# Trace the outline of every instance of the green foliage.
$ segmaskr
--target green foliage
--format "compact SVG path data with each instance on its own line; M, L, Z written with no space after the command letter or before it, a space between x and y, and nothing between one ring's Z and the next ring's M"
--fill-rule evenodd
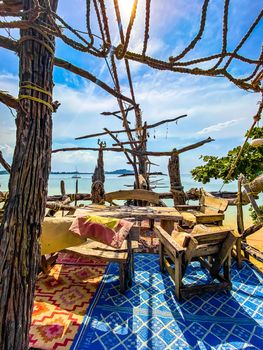
M250 215L253 221L254 224L255 222L255 224L259 222L260 220L257 216L257 215L252 206L250 206L249 211L250 211ZM263 206L259 206L260 212L263 217Z
M238 146L228 152L227 156L223 157L211 156L200 156L206 164L201 166L198 166L191 171L192 175L195 180L204 184L209 183L211 178L217 179L221 179L225 180L229 172L230 167L234 162L240 150L241 146ZM248 180L253 180L257 176L263 172L263 146L256 148L250 146L249 142L247 142L244 148L241 156L237 164L229 181L235 180L240 173L244 174ZM251 134L250 139L263 138L263 127L255 127Z

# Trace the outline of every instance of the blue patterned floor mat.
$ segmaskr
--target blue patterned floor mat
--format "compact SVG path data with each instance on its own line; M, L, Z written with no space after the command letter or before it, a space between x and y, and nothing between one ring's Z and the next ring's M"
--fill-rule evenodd
M110 264L89 308L72 346L70 350L91 349L123 350L132 349L150 349L154 350L171 349L228 349L263 349L263 277L248 263L244 263L243 268L239 271L234 264L232 271L233 289L229 295L225 292L215 293L207 293L200 297L196 296L178 302L174 295L174 286L168 274L160 274L158 256L151 254L135 254L135 273L133 287L123 295L119 293L118 264ZM186 271L187 279L183 282L192 283L198 280L206 281L207 275L199 264L195 263Z

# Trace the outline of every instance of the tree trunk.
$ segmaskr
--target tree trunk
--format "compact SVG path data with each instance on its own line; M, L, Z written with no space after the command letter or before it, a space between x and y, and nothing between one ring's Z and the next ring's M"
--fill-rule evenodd
M170 180L170 190L173 194L174 205L178 205L185 204L185 195L181 181L180 172L180 168L179 157L177 154L173 154L170 158L169 160L168 169Z
M27 350L28 344L36 276L37 275L40 258L39 239L41 232L41 223L44 217L47 192L47 186L50 169L52 133L52 115L51 108L45 104L28 98L22 98L19 104L16 122L17 127L16 142L9 184L9 198L0 229L0 350ZM26 95L43 100L51 104L51 97L44 93L33 89L32 86L37 86L52 94L53 84L52 78L54 53L39 41L45 41L46 45L52 47L55 39L50 36L48 41L39 33L33 29L21 30L21 43L19 55L20 61L19 71L20 85L19 95ZM30 10L33 6L34 0L23 0L23 10ZM47 16L43 12L37 19L36 23L40 20L47 23ZM55 12L58 0L50 0L51 6ZM23 85L30 85L30 88L23 88ZM41 6L45 2L40 1Z

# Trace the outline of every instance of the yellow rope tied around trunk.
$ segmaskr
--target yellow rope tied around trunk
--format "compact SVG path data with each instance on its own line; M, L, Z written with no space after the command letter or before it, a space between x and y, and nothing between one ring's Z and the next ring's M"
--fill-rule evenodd
M18 98L18 101L20 101L23 99L28 99L36 102L41 103L48 107L52 112L54 112L54 108L53 108L52 104L42 99L30 95L20 94ZM51 92L45 90L37 86L32 85L30 85L34 83L27 82L30 84L23 85L23 84L19 87L22 88L29 89L37 91L46 95L52 98L52 96Z
M19 99L19 101L23 99L28 99L36 102L41 103L45 105L53 112L54 112L53 106L49 103L48 102L43 100L39 98L34 97L29 95L19 95L18 101Z
M52 94L48 91L44 90L39 87L31 85L22 85L21 88L32 89L45 94L51 97L52 99Z

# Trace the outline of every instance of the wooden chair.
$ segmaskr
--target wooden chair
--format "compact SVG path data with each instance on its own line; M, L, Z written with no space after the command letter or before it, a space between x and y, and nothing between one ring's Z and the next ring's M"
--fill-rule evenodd
M194 205L179 205L175 208L179 210L183 217L183 223L192 228L195 224L209 224L213 223L219 225L223 224L224 217L224 213L228 206L228 201L224 199L220 198L210 197L203 194L200 200L200 204L196 206Z
M191 234L185 234L184 240L181 245L174 239L160 226L154 226L160 242L160 265L161 271L167 270L171 276L175 283L175 293L178 300L183 296L190 296L194 294L200 294L209 291L230 290L232 286L230 279L231 253L232 248L238 236L233 231L229 230L222 231ZM187 266L194 260L199 261L202 267L207 269L214 280L217 279L219 283L213 282L209 284L184 286L182 282ZM223 274L219 273L223 266Z
M105 196L105 201L110 202L108 203L113 203L114 200L137 200L151 203L156 205L160 204L160 201L159 194L152 191L150 191L142 189L135 189L133 190L121 190L113 192L106 193Z

